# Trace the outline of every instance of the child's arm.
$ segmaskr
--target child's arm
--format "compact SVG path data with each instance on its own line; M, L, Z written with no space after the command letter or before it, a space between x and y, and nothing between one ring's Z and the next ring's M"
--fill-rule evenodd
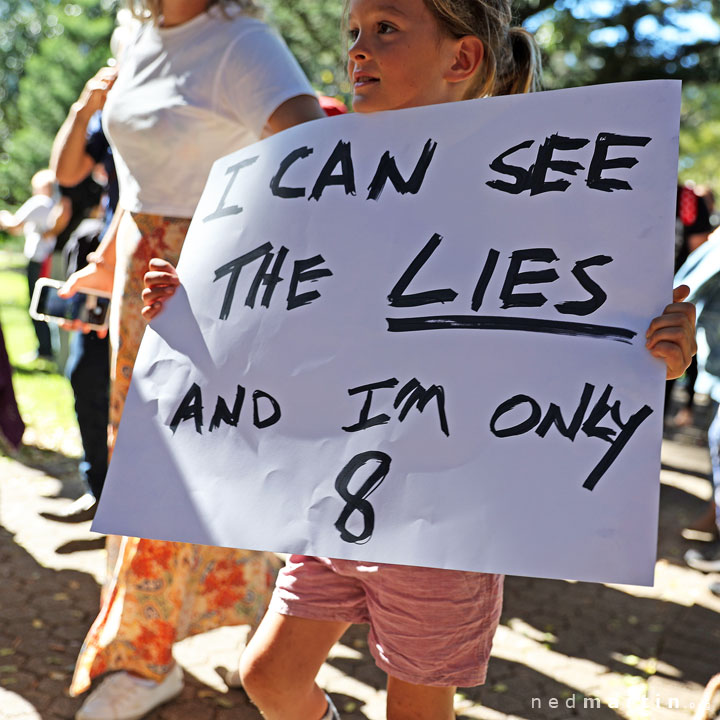
M14 235L20 234L22 232L23 222L17 221L13 214L6 210L2 210L0 213L0 229L8 232Z
M149 322L161 312L165 301L174 294L180 283L175 267L169 262L159 258L154 258L149 261L149 270L144 276L145 289L141 292L144 306L141 312L144 318Z
M692 303L682 302L689 294L690 288L684 284L673 290L673 302L665 308L662 315L652 320L646 334L646 346L653 356L664 361L667 369L666 376L668 380L680 377L688 367L692 357L696 352L697 348L695 340L695 307Z
M22 234L25 223L31 220L35 221L44 219L46 211L39 202L40 198L36 196L31 196L24 204L13 213L5 210L0 211L0 229L4 230L14 235Z
M70 221L72 214L72 203L69 197L62 196L58 204L54 207L49 216L48 228L43 234L43 238L50 238L57 237L67 226Z

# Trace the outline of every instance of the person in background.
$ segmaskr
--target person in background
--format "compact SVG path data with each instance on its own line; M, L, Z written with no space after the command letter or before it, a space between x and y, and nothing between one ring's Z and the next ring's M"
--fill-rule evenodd
M17 450L21 443L25 427L19 412L12 383L12 369L9 361L1 325L0 328L0 440L4 440L9 446L12 451Z
M50 260L57 238L52 234L46 235L56 222L53 213L60 200L55 174L49 169L43 169L34 174L31 180L32 196L13 214L6 210L0 211L0 228L14 234L24 234L25 238L23 253L28 260L27 271L29 294L31 299L38 278L48 276ZM53 360L53 350L50 329L44 321L32 320L38 343L37 351L32 359Z
M720 230L715 230L709 239L691 254L676 275L676 281L685 282L692 287L691 299L697 306L697 351L698 373L695 387L698 392L709 395L714 404L714 419L708 431L708 444L712 467L713 497L704 515L692 526L683 530L683 537L694 540L702 539L715 540L707 552L692 548L685 553L685 561L691 568L704 572L720 572L720 545L718 541L720 526ZM720 582L715 581L710 584L710 591L720 596Z
M86 266L88 254L96 250L102 237L109 227L117 204L119 189L111 149L102 129L101 114L107 94L117 75L116 67L103 67L86 84L56 136L51 153L51 164L61 184L68 187L79 188L95 173L98 164L103 168L105 190L102 199L104 209L101 217L82 220L70 236L64 250L66 277ZM108 337L103 333L74 331L70 345L70 354L65 369L74 393L75 410L83 447L83 458L80 464L80 470L87 492L61 511L56 513L42 513L46 518L62 522L80 522L92 519L103 488L108 466L108 447L107 430L109 414L110 351Z
M678 273L692 252L696 250L707 241L712 230L711 215L713 208L713 196L709 190L703 191L691 184L678 185L676 212L676 247L675 272ZM684 382L688 397L672 418L672 424L679 428L691 426L694 421L694 401L698 376L698 358L694 357L685 375ZM716 540L719 536L716 520L715 503L710 501L705 511L680 532L687 540ZM676 381L671 380L666 384L665 407L665 415L670 410L673 390Z
M684 264L690 254L707 240L712 229L710 221L710 208L704 198L698 194L692 184L678 185L676 209L676 243L675 272ZM685 387L688 398L671 419L674 427L686 427L692 425L694 420L694 387L698 373L697 359L694 357L685 375ZM669 411L675 381L671 380L666 384L665 403L665 415ZM697 523L703 524L702 517Z
M145 323L140 314L142 281L149 257L160 256L176 262L212 163L218 158L295 124L323 117L315 93L282 40L257 16L259 10L251 0L149 0L135 3L141 17L118 58L119 71L103 109L103 124L112 148L119 179L120 195L114 221L88 266L72 275L66 286L67 295L80 286L113 291L110 336L113 349L110 410L111 448L117 431ZM224 625L257 624L265 611L278 563L272 554L135 538L108 538L109 573L99 614L89 631L79 657L71 688L73 695L87 690L93 678L115 670L94 689L77 713L78 720L123 720L138 718L182 691L183 674L171 656L174 641Z

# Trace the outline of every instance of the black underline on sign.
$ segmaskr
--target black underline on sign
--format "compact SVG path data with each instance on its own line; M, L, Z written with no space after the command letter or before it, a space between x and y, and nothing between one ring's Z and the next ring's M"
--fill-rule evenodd
M624 328L583 323L537 319L533 318L463 315L443 315L403 318L386 318L389 332L409 332L452 329L471 330L507 330L523 332L534 332L569 336L592 337L630 344L637 333Z

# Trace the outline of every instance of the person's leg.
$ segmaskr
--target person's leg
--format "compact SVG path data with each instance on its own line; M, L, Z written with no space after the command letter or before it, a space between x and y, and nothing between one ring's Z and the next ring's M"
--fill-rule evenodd
M387 720L451 720L455 717L453 706L455 687L441 687L416 685L405 682L389 675L387 685Z
M70 350L70 339L71 333L61 329L56 324L51 325L47 325L51 335L51 342L55 352L55 360L60 370L64 372L65 370ZM66 276L63 265L62 251L52 252L47 261L50 267L47 267L48 276L53 279L61 281L65 280Z
M710 500L702 514L680 532L686 540L717 540L720 533L718 525L717 508L720 498L720 420L718 416L718 403L713 401L711 413L714 419L707 433L708 448L711 460L712 472L713 493L714 497Z
M329 651L349 626L349 623L309 619L285 615L269 610L242 656L240 662L240 673L243 685L248 695L267 720L320 720L327 711L327 701L323 692L315 682L315 678Z
M716 412L715 417L708 430L708 446L711 460L714 503L716 525L720 530L720 405L716 405ZM709 552L702 552L694 548L687 551L684 556L685 562L694 569L704 572L720 572L720 548L716 543Z
M691 362L685 373L686 377L686 387L688 394L688 398L686 402L686 407L692 411L694 404L695 393L694 389L698 376L698 363L696 355L691 358Z
M720 404L715 403L715 416L708 430L708 446L710 455L712 471L713 493L715 502L716 514L716 522L720 528Z
M73 334L70 355L66 369L74 394L76 415L80 431L84 455L81 465L81 472L89 490L96 499L100 498L106 474L108 462L108 449L107 434L109 399L109 346L107 338L99 338L96 333L85 334L78 332Z
M378 565L376 572L363 572L370 620L368 647L377 665L388 674L387 720L449 720L454 717L453 704L455 686L468 687L484 683L494 635L501 614L503 577L497 575L395 565Z
M53 355L50 330L46 322L32 319L32 322L38 342L38 349L37 354L41 357L51 359ZM30 299L32 299L35 286L40 276L42 267L41 263L33 261L29 261L27 267L28 286Z

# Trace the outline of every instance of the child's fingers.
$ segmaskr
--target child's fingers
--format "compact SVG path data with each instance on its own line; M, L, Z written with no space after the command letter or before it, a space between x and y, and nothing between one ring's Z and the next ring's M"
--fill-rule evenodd
M664 342L671 342L680 345L686 355L690 358L696 353L697 349L694 333L681 326L673 325L656 329L646 340L646 346L648 350L652 350L658 344Z
M682 327L685 332L694 339L695 333L695 306L690 303L679 302L671 304L666 307L662 315L657 317L652 320L646 333L646 338L650 338L657 330L667 327L676 326Z
M669 342L674 343L680 346L689 358L696 353L696 345L694 335L689 329L680 324L672 324L658 328L646 339L646 347L651 350L658 344L664 342Z
M148 267L153 270L171 273L171 274L176 275L176 271L173 264L161 258L151 258L148 264Z
M689 344L693 345L695 336L695 326L684 313L670 313L653 319L646 334L646 343L648 347L652 346L653 340L656 336L658 332L669 329L675 329L687 338Z
M666 363L666 379L673 379L679 377L689 366L692 356L696 353L697 347L695 337L695 305L682 301L688 296L689 290L688 286L683 285L673 290L673 302L665 308L662 315L652 320L646 334L646 346L654 357L661 359Z
M681 285L673 289L673 302L677 303L681 302L687 298L690 292L689 286L685 285Z
M146 321L146 322L150 322L153 318L157 316L162 309L162 303L156 302L151 305L144 306L141 310L141 314Z
M153 304L158 301L162 302L173 294L176 288L164 286L158 286L160 287L146 288L142 291L141 295L144 305L148 306Z
M177 286L179 283L179 279L176 274L157 270L145 272L143 280L146 287L157 286L155 285L172 286Z
M145 288L141 294L144 306L140 311L143 317L148 323L161 312L165 301L174 294L180 283L177 273L173 264L160 258L152 258L148 264L148 270L143 277Z
M666 379L670 380L680 377L685 371L690 364L691 356L683 346L675 342L669 341L658 341L650 350L651 354L655 357L665 362L666 366Z

